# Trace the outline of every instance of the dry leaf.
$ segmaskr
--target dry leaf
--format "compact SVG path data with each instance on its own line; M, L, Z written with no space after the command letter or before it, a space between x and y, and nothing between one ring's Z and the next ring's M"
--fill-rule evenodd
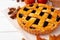
M42 38L38 35L36 36L37 40L44 40L46 39Z

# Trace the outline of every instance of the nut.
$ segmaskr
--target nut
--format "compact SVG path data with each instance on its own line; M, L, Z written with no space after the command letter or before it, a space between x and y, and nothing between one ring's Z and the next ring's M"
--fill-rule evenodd
M12 14L14 12L8 12L8 15Z
M10 17L10 18L15 19L16 18L16 14L12 14Z
M17 12L20 10L20 6L19 5L17 9L15 8L9 8L9 12L8 13L10 16L10 18L15 19L16 17Z
M8 13L9 15L13 13L16 9L17 8L9 8L9 12Z

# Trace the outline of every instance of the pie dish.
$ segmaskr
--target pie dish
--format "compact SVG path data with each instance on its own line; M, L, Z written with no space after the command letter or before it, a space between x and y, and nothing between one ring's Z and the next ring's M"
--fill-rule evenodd
M17 14L17 20L19 25L26 31L32 34L37 34L35 35L40 34L46 34L51 32L55 29L57 28L60 23L60 11L59 11L55 9L51 6L44 4L35 3L33 4L28 4L20 9Z

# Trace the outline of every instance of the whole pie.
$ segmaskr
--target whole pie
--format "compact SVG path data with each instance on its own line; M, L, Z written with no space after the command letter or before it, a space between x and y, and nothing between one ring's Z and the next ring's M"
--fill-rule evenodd
M46 34L51 32L56 28L57 28L60 23L60 11L59 11L55 9L51 6L44 4L35 3L33 4L29 4L23 7L18 11L17 16L17 20L19 24L19 26L20 24L22 28L28 32L34 34Z

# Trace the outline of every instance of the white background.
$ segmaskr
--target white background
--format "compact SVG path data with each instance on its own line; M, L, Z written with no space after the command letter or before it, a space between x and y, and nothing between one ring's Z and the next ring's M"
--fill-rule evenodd
M16 6L18 3L17 4L15 0L0 0L0 40L23 40L21 39L25 37L21 35L23 35L23 34L17 31L19 30L13 26L8 20L2 12L3 10L11 6Z
M19 29L17 28L12 24L11 23L8 19L8 17L4 14L8 14L7 13L3 13L3 11L7 11L4 9L7 9L9 7L14 7L21 6L21 7L25 5L26 4L20 3L22 2L18 3L15 1L17 0L0 0L0 40L22 40L22 38L26 38L26 40L32 40L36 40L35 36L31 35L26 33L26 34L22 32L24 31L19 31ZM60 27L58 28L53 32L50 34L56 34L56 35L60 34ZM47 39L48 39L48 36L46 35L40 35L43 37ZM29 38L30 38L31 39L29 39Z

